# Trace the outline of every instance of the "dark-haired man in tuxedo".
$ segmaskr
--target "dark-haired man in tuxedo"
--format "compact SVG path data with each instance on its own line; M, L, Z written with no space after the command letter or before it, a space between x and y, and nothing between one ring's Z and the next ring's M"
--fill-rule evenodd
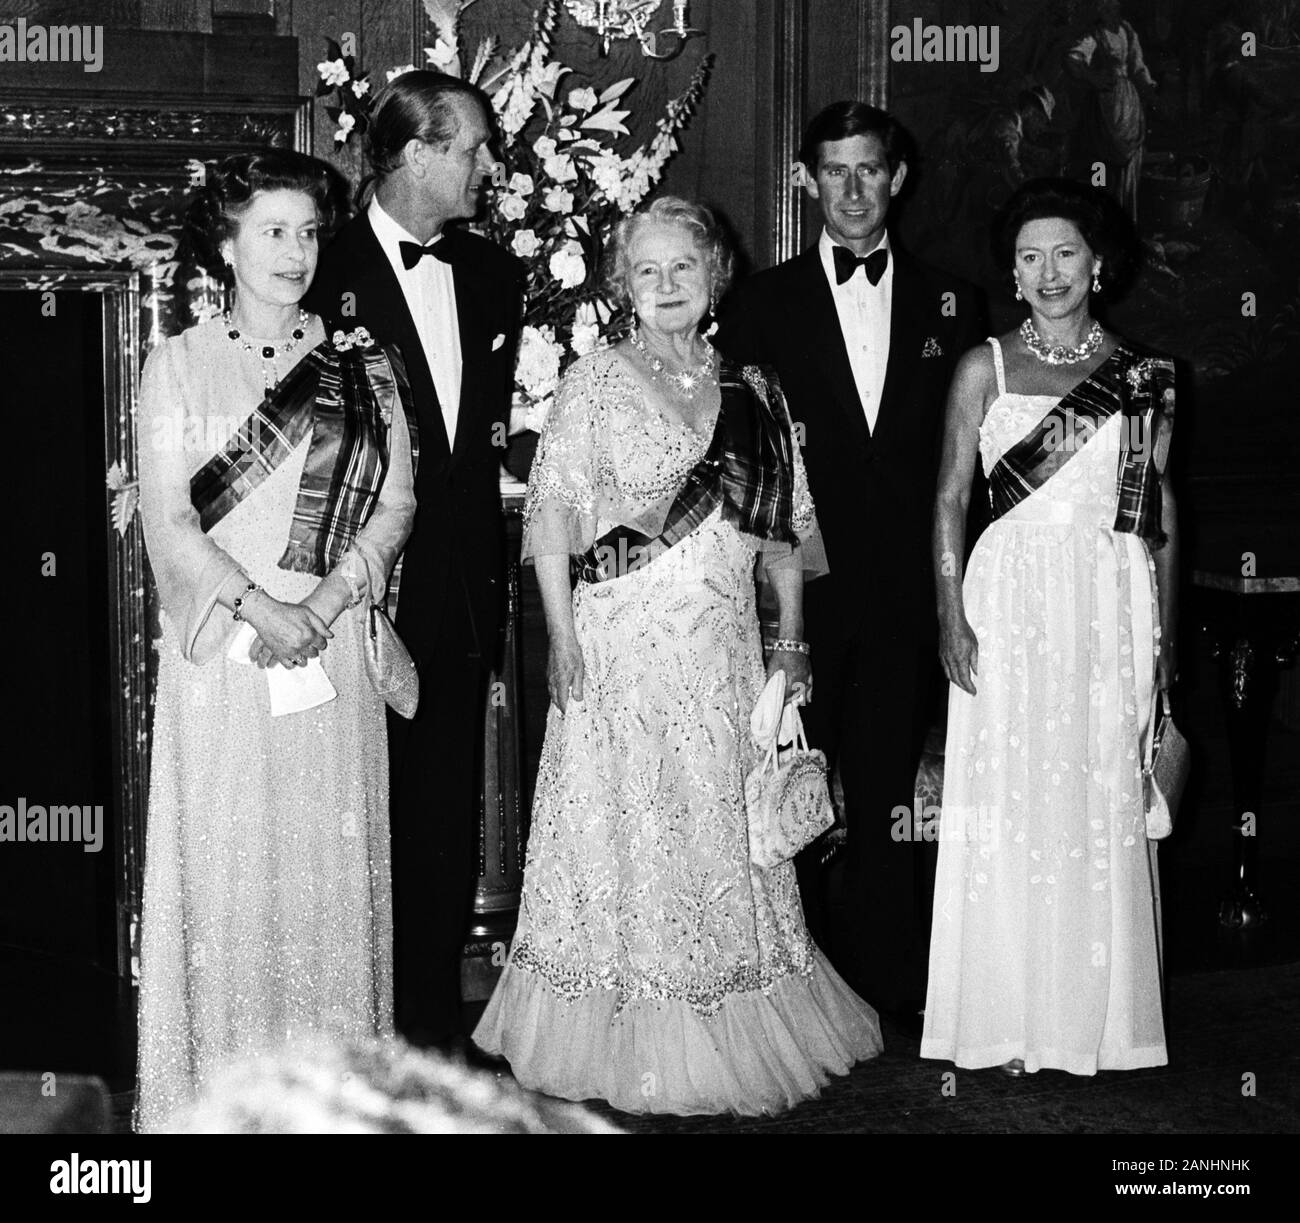
M500 620L504 537L498 479L508 420L522 303L523 267L497 245L447 223L475 216L493 166L491 108L483 93L450 75L420 70L400 75L377 96L365 140L377 187L367 209L345 226L323 253L307 304L335 328L365 327L377 341L399 347L412 389L418 424L415 524L403 556L396 628L420 669L421 703L412 722L389 715L396 1019L399 1031L415 1044L453 1050L467 1047L460 1014L459 956L468 928L474 885L473 858L487 676L495 661Z
M798 429L831 572L807 586L804 617L814 677L805 717L809 737L840 770L847 825L845 872L838 903L823 912L818 851L806 851L797 862L810 928L850 983L905 1031L918 1036L925 989L933 860L911 836L914 781L935 688L936 617L929 544L943 406L957 357L982 336L972 288L920 264L891 243L886 221L907 174L905 133L889 114L860 102L839 102L822 111L809 125L800 152L805 188L821 209L824 231L804 253L741 284L724 311L717 345L732 358L775 366Z

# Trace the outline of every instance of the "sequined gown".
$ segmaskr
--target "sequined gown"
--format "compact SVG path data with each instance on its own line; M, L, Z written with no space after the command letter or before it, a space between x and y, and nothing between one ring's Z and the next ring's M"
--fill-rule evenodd
M1080 1074L1166 1064L1152 873L1145 830L1140 748L1152 690L1158 637L1154 567L1145 540L1113 530L1123 415L1116 412L1058 473L986 529L969 558L963 586L965 610L979 647L975 697L950 686L942 810L922 1055L977 1069L1021 1058L1029 1071L1053 1068ZM986 472L1057 403L1056 398L1006 393L1000 351L994 345L999 390L981 426L979 445Z
M224 647L200 666L183 658L176 625L163 614L152 741L141 956L137 1129L157 1131L174 1108L190 1101L222 1061L313 1032L365 1037L392 1032L392 938L385 705L374 694L362 667L362 606L340 614L321 661L339 695L333 701L304 712L272 718L264 672L226 659ZM261 362L232 348L218 320L192 329L151 354L142 385L140 446L152 445L155 421L177 403L208 423L185 441L188 465L196 469L212 454L213 429L228 436L262 396ZM211 529L208 535L276 599L298 602L316 586L318 578L277 567L288 533L310 434L258 489ZM303 351L324 337L316 321ZM211 612L235 629L229 613L218 606ZM276 366L281 377L296 356Z
M715 511L692 535L650 564L611 581L576 588L572 609L585 664L584 696L563 714L551 705L533 808L520 919L507 966L473 1038L482 1048L505 1055L522 1085L565 1099L603 1098L625 1112L774 1113L818 1092L823 1082L882 1049L876 1015L836 974L807 935L792 864L767 872L750 866L742 779L758 759L747 724L765 679L754 593L755 541L744 538ZM650 409L620 359L609 353L587 357L568 373L537 450L525 512L525 554L582 550L616 521L648 523L670 500L709 440ZM796 473L796 526L812 522L812 506L801 462ZM540 510L562 506L567 527L547 541Z

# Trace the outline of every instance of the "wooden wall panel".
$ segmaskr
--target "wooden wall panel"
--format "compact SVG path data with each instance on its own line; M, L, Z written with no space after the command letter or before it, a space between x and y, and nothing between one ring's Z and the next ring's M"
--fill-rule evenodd
M340 39L348 31L360 39L362 32L362 0L292 0L292 33L298 40L300 92L306 96L314 96L318 80L316 65L326 57L326 38ZM314 105L312 152L319 156L330 156L336 147L333 138L335 125L325 113L321 99Z
M212 0L140 0L140 12L139 23L141 28L180 31L208 32L212 31L212 19L213 5Z
M137 28L141 25L142 0L0 0L0 19L8 23L22 17L33 23L37 22L49 24L98 24L106 27Z

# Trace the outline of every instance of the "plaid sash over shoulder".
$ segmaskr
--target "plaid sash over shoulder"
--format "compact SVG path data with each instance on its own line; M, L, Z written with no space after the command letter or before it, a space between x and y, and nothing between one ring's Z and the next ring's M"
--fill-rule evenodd
M1158 412L1172 413L1174 404L1174 362L1166 357L1140 357L1121 343L1096 371L1072 390L1035 425L1032 431L1005 452L989 474L989 494L994 519L999 518L1054 476L1086 444L1106 420L1119 411L1124 415L1121 450L1117 473L1118 503L1114 530L1137 534L1154 542L1163 542L1160 518L1160 477L1155 461L1155 441Z
M342 349L326 341L307 354L251 414L224 447L190 478L191 502L200 515L200 527L206 532L262 484L310 430L311 435L288 540L278 567L325 577L373 513L389 465L389 429L394 411L405 411L411 438L413 465L418 452L417 429L405 368L396 349L374 345Z
M704 456L687 475L666 516L662 532L653 538L624 525L603 534L586 553L573 558L572 569L586 583L609 580L647 563L688 536L721 504L722 515L742 532L762 539L798 543L793 526L793 441L783 396L774 374L764 367L739 365L723 359L719 368L721 403L711 443Z

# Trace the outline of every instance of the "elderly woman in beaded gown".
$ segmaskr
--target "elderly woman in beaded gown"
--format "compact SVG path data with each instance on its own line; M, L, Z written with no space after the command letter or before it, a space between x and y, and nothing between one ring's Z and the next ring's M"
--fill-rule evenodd
M1176 507L1165 471L1174 410L1173 362L1139 352L1092 320L1089 303L1131 253L1116 205L1095 189L1061 179L1026 183L1009 203L1000 226L1000 253L1031 313L1019 329L967 353L958 365L950 395L934 533L942 660L951 683L928 990L921 1054L971 1068L999 1066L1014 1075L1052 1068L1079 1074L1162 1065L1167 1061L1161 1004L1156 885L1145 829L1143 750L1156 692L1169 687L1175 674ZM981 535L960 577L967 499L977 453L988 475L994 520Z
M232 311L162 343L149 355L143 375L139 427L140 505L147 550L162 604L149 797L139 1008L138 1129L156 1131L228 1061L316 1032L361 1039L392 1034L392 937L385 707L365 674L362 646L368 605L382 600L413 515L413 441L400 362L358 335L327 341L320 322L297 307L315 268L318 230L328 222L333 200L329 167L302 154L272 150L230 158L213 174L188 214L187 227L208 264L234 278ZM297 711L274 711L271 699L286 698ZM311 680L319 686L313 697L295 690Z
M523 554L536 562L551 640L548 679L552 699L532 818L521 913L508 964L473 1039L488 1052L504 1054L522 1085L565 1099L603 1098L625 1112L774 1113L816 1093L827 1079L882 1049L875 1012L838 977L806 933L792 862L767 871L750 864L743 782L759 758L748 720L766 680L753 587L757 552L780 601L782 645L799 646L803 574L826 569L802 463L775 377L756 367L721 366L697 327L731 262L708 210L666 197L623 223L615 239L612 288L631 300L639 325L631 340L579 360L564 378L539 444L526 502ZM810 692L808 658L796 649L777 649L768 663ZM581 577L570 594L570 559Z

